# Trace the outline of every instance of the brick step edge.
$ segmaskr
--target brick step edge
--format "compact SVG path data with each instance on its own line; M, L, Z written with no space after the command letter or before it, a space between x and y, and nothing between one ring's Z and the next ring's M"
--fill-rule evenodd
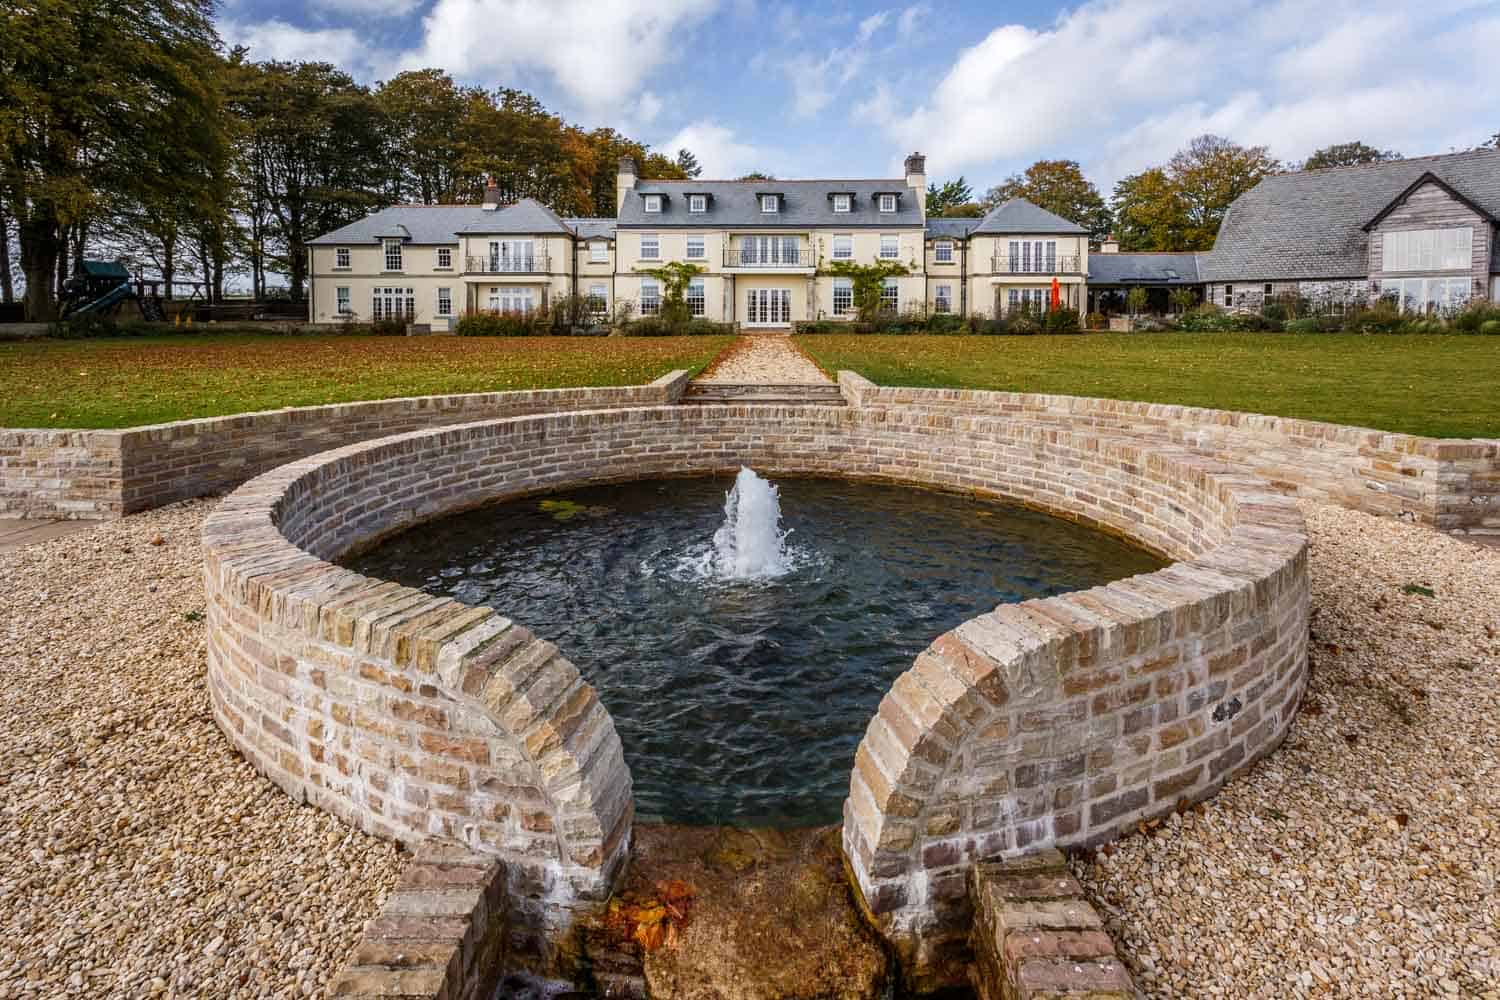
M1065 1000L1070 997L1091 1000L1135 1000L1138 994L1102 923L1057 849L1050 849L1017 858L974 866L969 891L974 907L973 940L973 985L981 1000Z

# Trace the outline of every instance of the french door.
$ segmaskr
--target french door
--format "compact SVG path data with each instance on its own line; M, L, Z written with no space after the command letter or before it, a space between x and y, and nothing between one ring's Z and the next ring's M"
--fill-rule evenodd
M493 312L526 314L532 312L535 307L535 302L533 288L503 287L491 289L488 299L489 310Z
M783 288L751 288L746 291L746 313L745 324L751 326L782 326L789 325L791 321L791 307L790 290Z
M784 264L795 265L799 262L799 241L797 236L744 236L741 243L741 263L748 265Z
M491 272L517 272L524 273L534 270L534 244L532 240L505 240L489 242L490 268Z

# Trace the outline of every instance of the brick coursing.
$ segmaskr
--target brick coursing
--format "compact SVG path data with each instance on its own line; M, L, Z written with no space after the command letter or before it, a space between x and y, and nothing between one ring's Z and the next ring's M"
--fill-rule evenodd
M971 980L979 1000L1050 1000L1073 997L1095 1000L1135 1000L1134 984L1076 879L1068 872L1062 853L1051 848L1005 861L975 865L968 888L974 909Z
M642 386L535 390L417 397L283 409L105 431L0 429L0 515L76 519L111 519L193 497L221 493L283 463L354 442L438 426L537 413L625 406L662 405L678 401L687 383L687 372L677 371Z
M550 969L556 943L577 912L604 899L627 852L631 817L630 780L609 714L556 648L493 612L346 572L327 561L395 530L474 504L577 484L683 474L728 473L747 463L767 472L913 482L1002 496L1131 537L1180 563L1160 572L1065 597L1007 606L940 637L892 687L855 758L844 832L845 852L867 908L901 953L914 983L940 982L939 951L968 933L967 871L977 860L1058 843L1089 843L1211 790L1280 740L1302 690L1306 628L1305 540L1294 503L1254 477L1179 445L1148 444L1089 426L1071 430L1020 413L870 404L876 389L850 385L855 407L721 405L600 410L522 417L415 432L337 449L279 467L236 490L204 523L210 687L219 723L256 766L288 791L375 833L414 842L436 837L500 859L506 871L511 963Z

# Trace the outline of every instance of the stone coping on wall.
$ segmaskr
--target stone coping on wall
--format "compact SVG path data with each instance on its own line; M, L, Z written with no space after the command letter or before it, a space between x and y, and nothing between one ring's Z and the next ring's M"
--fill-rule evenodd
M224 492L277 465L345 444L436 426L544 412L671 404L680 399L689 379L687 370L675 370L645 385L545 389L421 396L294 407L107 430L0 429L0 515L84 519L110 519L193 497Z
M1283 491L1377 514L1419 521L1447 531L1500 535L1500 439L1441 439L1303 419L1169 404L1074 396L963 389L928 389L880 386L849 370L839 372L839 384L849 406L921 408L1016 418L1079 429L1086 427L1186 446L1205 455L1236 464Z
M856 755L843 837L852 872L872 920L893 940L919 985L944 982L943 949L967 935L964 875L976 860L1054 843L1086 843L1212 790L1281 739L1301 691L1306 629L1305 541L1295 504L1257 479L1177 445L937 408L715 405L608 409L515 417L413 432L342 447L284 465L239 488L204 525L211 700L220 725L251 762L289 792L372 832L413 843L443 839L500 859L506 872L510 959L551 971L559 932L606 896L629 846L631 782L611 719L590 688L555 647L489 608L474 608L346 571L328 561L372 539L465 506L593 482L732 471L746 463L772 474L842 476L919 484L1007 498L1128 536L1180 562L1158 572L1061 598L1004 606L939 638L889 693Z

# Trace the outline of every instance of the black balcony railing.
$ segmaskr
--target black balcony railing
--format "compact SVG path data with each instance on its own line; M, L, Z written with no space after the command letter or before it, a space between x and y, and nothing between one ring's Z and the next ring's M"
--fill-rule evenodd
M1022 256L996 255L992 259L992 273L1009 274L1032 274L1053 275L1080 274L1080 256L1044 255Z
M797 250L775 246L767 247L752 247L732 248L725 251L724 266L728 268L811 268L814 263L812 250Z
M549 254L541 253L532 255L468 256L466 262L466 272L474 274L511 274L544 273L551 271Z

